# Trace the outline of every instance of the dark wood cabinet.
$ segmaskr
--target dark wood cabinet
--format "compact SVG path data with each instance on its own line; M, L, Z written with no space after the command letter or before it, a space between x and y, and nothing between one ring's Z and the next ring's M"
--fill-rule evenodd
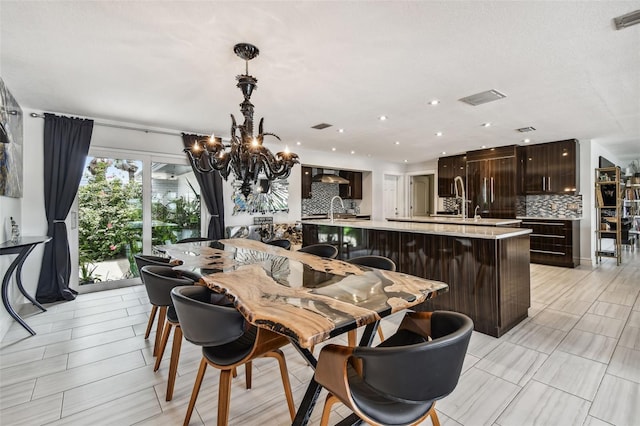
M455 195L454 184L453 184L455 176L461 176L466 185L466 155L463 154L454 156L442 157L438 158L438 196L443 197L454 197Z
M518 163L516 145L512 146L468 152L466 165L467 171L467 198L470 202L467 206L468 216L472 217L478 205L478 212L482 217L491 218L514 218L516 214L516 205L518 192L517 181Z
M524 194L573 194L577 192L579 176L579 164L578 141L573 139L563 141L524 146Z
M579 221L546 219L538 219L534 220L523 220L520 227L532 229L530 236L530 258L532 263L538 263L547 265L569 267L573 268L579 265L580 242Z
M312 168L304 166L302 167L301 190L301 198L308 199L312 197Z
M346 199L362 199L362 172L352 171L340 171L339 174L342 177L350 181L348 184L339 184L339 194L341 198Z

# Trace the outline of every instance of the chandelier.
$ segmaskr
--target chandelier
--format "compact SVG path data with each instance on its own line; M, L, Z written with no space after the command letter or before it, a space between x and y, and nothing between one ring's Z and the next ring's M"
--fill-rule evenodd
M226 180L232 171L237 180L241 181L240 191L245 198L252 192L252 187L262 175L270 181L279 178L285 178L289 176L292 168L298 162L298 156L287 150L274 154L263 145L264 137L268 135L280 139L276 134L263 131L263 117L260 121L257 135L253 136L253 114L254 106L250 101L251 94L257 87L257 79L248 74L248 61L258 56L259 51L256 46L246 43L241 43L234 46L234 51L237 56L245 60L245 74L236 76L237 85L242 91L244 99L240 105L240 109L244 117L244 123L237 126L235 117L231 113L231 135L229 144L224 144L221 138L213 136L205 140L196 141L191 148L184 148L194 169L200 173L219 172L220 176Z

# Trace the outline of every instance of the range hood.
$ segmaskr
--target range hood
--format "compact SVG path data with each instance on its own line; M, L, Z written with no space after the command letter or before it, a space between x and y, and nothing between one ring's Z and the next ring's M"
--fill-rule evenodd
M312 179L313 182L327 183L336 184L350 184L349 180L346 179L338 175L335 171L323 169L317 169L318 173L313 176Z

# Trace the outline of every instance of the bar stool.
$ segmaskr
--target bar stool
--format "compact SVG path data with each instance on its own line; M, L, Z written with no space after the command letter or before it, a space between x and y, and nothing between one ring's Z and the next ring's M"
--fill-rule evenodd
M331 259L335 259L338 254L338 249L334 246L330 244L321 243L317 244L314 244L303 247L297 251L313 254L322 257Z
M164 266L170 266L170 258L151 255L136 254L134 257L140 276L142 282L144 285L144 277L141 272L142 268L149 265ZM152 326L158 310L158 306L152 304L152 307L149 318L144 338L148 340L152 327ZM158 323L154 345L153 355L155 356L161 336L161 327L165 320L158 318Z

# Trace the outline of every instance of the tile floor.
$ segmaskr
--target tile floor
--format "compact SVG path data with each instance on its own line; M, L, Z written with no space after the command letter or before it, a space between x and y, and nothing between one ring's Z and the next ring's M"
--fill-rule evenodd
M640 254L626 251L622 265L617 267L611 258L595 268L583 266L572 270L538 265L531 266L532 298L530 317L499 339L474 332L460 381L455 391L437 404L442 426L463 425L606 425L631 426L640 423ZM15 323L0 343L0 425L177 425L182 423L200 358L200 349L187 342L183 343L174 398L165 402L169 349L158 373L153 373L152 336L148 341L143 339L149 307L144 287L138 286L80 295L75 301L50 305L46 313L26 314L28 323L39 333L32 338ZM233 383L230 425L285 425L290 423L275 360L265 359L254 362L253 389L244 390L244 369ZM217 374L211 367L207 372L191 425L216 424ZM285 349L296 404L300 402L312 372L292 348ZM350 413L344 406L337 404L330 420L335 423ZM382 322L386 335L392 334L399 320L398 315ZM318 424L322 405L318 403L310 424Z

